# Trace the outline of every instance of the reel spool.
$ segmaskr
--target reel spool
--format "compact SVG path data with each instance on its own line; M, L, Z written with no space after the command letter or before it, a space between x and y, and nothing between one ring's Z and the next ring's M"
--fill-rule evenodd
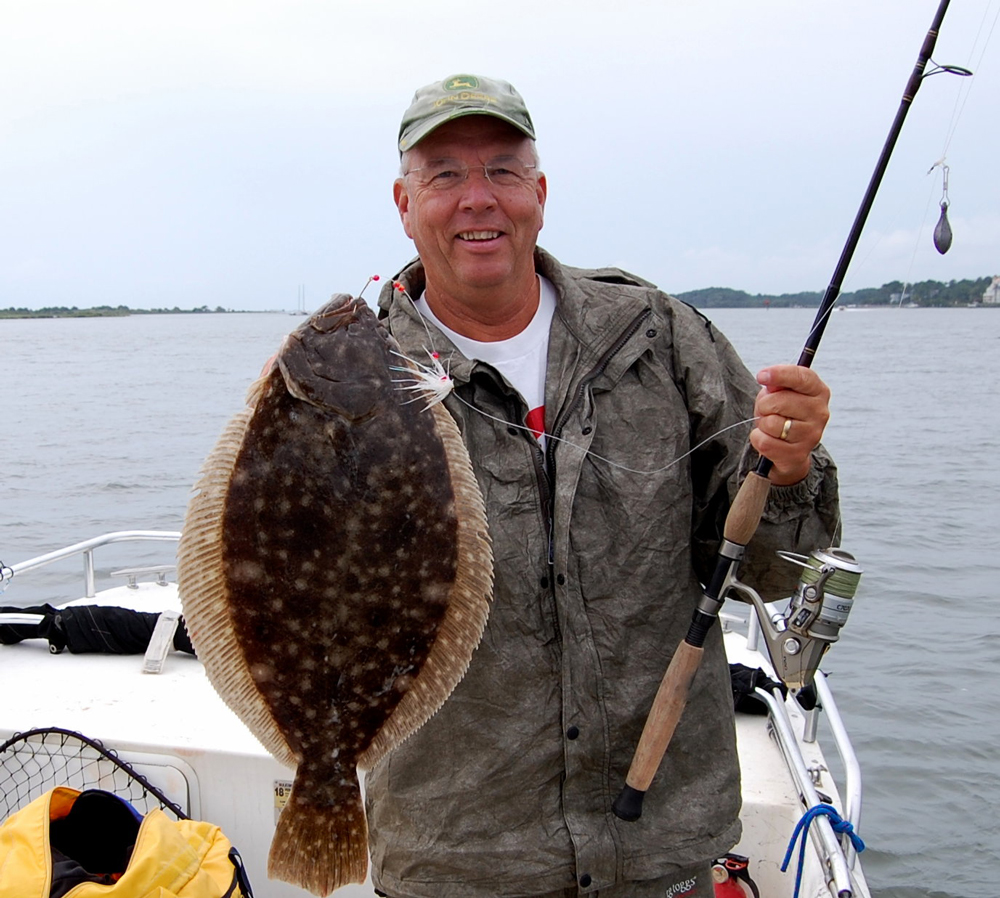
M808 557L786 552L778 552L780 557L804 568L785 614L772 616L758 594L742 584L734 584L734 588L748 597L755 607L775 672L790 689L801 689L811 684L822 657L832 644L837 641L852 609L862 569L852 554L839 547L813 551Z

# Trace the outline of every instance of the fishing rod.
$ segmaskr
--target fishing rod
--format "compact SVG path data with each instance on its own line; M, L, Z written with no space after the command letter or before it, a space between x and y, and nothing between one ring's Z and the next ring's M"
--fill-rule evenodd
M658 689L626 777L626 783L612 805L615 814L625 821L635 821L641 816L643 798L654 777L685 707L690 686L701 662L705 640L721 609L727 593L737 582L737 572L747 546L757 529L769 494L771 461L762 456L742 484L727 516L715 569L694 612L687 634L675 652ZM824 294L797 364L804 367L810 367L841 289L842 282L855 250L907 113L924 77L942 72L971 76L971 71L957 66L937 66L926 72L949 1L941 0L904 91L900 104L830 283Z

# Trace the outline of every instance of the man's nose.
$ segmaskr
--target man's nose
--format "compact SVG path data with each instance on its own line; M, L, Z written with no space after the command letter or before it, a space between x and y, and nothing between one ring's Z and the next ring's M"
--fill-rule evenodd
M461 187L462 194L461 201L464 206L475 207L487 207L496 205L496 195L492 184L486 174L485 166L470 166L468 175Z

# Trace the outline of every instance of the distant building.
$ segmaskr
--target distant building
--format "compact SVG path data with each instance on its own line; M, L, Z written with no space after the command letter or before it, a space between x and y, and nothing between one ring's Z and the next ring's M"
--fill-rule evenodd
M983 305L1000 305L1000 276L994 276L991 283L984 292L982 298Z

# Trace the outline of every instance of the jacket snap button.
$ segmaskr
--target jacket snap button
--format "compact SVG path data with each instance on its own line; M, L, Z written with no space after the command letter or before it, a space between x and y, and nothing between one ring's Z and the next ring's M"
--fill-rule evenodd
M592 879L589 874L583 874L579 880L580 886L585 888L591 885Z
M540 585L542 589L547 589L549 585L548 577L542 576L540 580Z
M559 585L564 585L566 582L566 577L562 574L557 574L556 580Z
M508 433L511 435L517 435L518 433L518 429L512 426L508 427Z
M593 428L588 425L582 428L582 433L583 435L587 435L591 433Z
M646 334L647 338L653 338L656 336L657 332L655 329L647 329Z
M578 726L572 725L567 730L566 735L569 740L573 740L577 739L580 733Z

